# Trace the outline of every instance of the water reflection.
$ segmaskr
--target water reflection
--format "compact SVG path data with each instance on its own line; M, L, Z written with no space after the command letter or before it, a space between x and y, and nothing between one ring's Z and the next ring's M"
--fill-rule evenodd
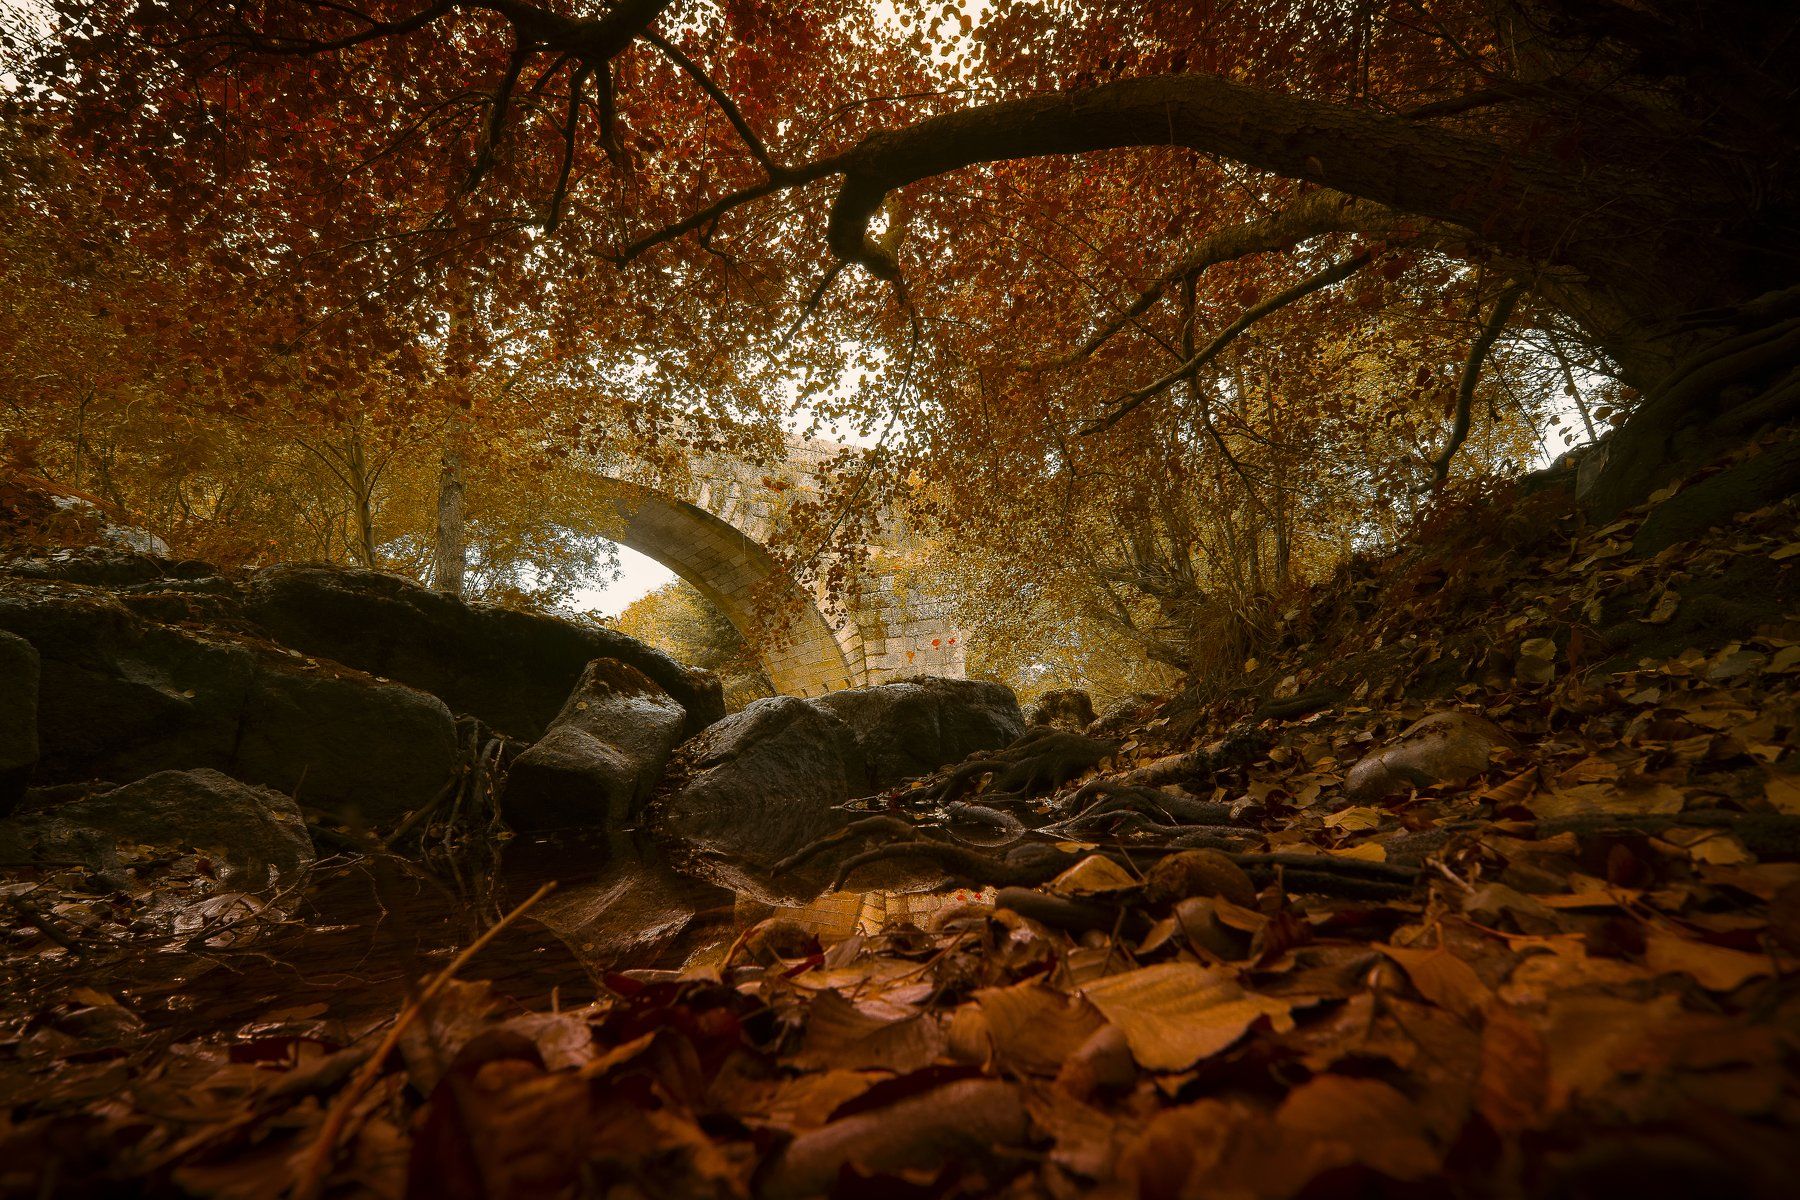
M873 933L902 924L928 926L941 911L993 898L992 892L941 887L941 876L896 864L881 864L868 874L869 889L837 892L827 890L837 861L824 855L803 870L777 879L739 862L665 842L641 830L610 833L574 833L514 841L503 851L501 875L510 894L522 897L547 879L557 879L559 888L533 911L536 918L592 970L692 968L715 960L742 929L773 916L785 916L826 940Z
M773 916L787 916L825 941L911 924L928 927L942 910L984 898L981 893L940 887L941 878L882 863L862 891L827 892L836 860L824 856L805 872L777 880L736 863L629 831L525 838L467 849L454 862L436 858L422 865L384 856L341 856L320 863L301 903L239 944L153 953L121 951L104 959L105 986L149 1025L172 1039L230 1040L282 1034L344 1045L393 1017L417 985L548 878L559 887L481 951L463 972L526 1006L579 1004L601 993L606 972L631 969L688 970L719 963L740 931ZM23 1015L60 1002L72 985L94 986L94 960L47 953L17 981L9 1005Z

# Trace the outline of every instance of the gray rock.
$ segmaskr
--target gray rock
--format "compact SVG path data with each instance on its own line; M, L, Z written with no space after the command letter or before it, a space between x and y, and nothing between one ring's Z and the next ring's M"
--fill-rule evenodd
M1487 770L1492 750L1501 747L1516 748L1517 744L1510 734L1485 718L1459 711L1448 711L1430 715L1412 724L1384 745L1364 756L1349 771L1344 782L1349 797L1362 802L1417 788L1440 784L1459 785Z
M112 588L154 585L165 581L190 580L217 575L217 568L195 560L174 560L155 553L146 553L124 548L83 547L61 549L8 561L3 568L6 573L26 578L57 581Z
M617 631L493 606L472 605L391 575L332 567L288 566L257 572L247 588L246 611L274 640L308 653L407 684L440 697L456 712L474 715L505 735L535 741L556 717L588 662L610 657L636 668L663 688L687 713L686 732L694 733L725 714L718 677L689 668Z
M40 657L38 720L40 758L32 776L38 784L137 779L158 771L207 768L290 791L298 786L309 805L378 824L431 801L456 769L457 749L450 712L437 698L328 664L312 664L266 645L157 624L132 613L108 594L66 584L15 579L0 597L0 628L30 642Z
M515 830L530 831L579 826L624 827L639 815L682 733L687 712L659 686L635 668L610 658L589 662L571 695L543 737L514 761L508 773L502 811Z
M40 784L94 779L131 780L164 769L229 769L256 665L255 655L242 645L152 623L136 617L108 595L85 588L14 579L0 596L0 628L31 642L41 661L38 721L41 755L35 777Z
M115 789L0 822L0 853L13 860L76 861L105 872L129 865L120 855L121 847L147 846L159 851L193 851L212 859L220 884L236 891L265 892L289 885L313 859L313 847L296 802L267 788L247 785L213 770L164 771Z
M1059 689L1043 693L1028 714L1027 723L1032 726L1048 726L1079 733L1096 719L1090 696L1081 689Z
M271 659L259 664L243 713L242 732L228 769L238 777L293 793L306 804L371 825L387 825L434 800L458 768L459 748L452 713L436 696L327 664L314 666Z
M869 790L869 772L854 731L836 716L801 698L778 696L757 700L694 737L677 751L670 775L671 790L659 806L663 828L705 849L750 863L771 864L844 824L848 815L835 807Z
M0 816L10 812L24 792L39 754L37 722L40 668L38 654L28 641L11 634L0 632Z
M1024 723L1016 697L1005 685L981 681L918 677L875 686L837 692L814 698L811 702L851 726L867 764L872 788L881 791L975 753L999 749L1024 733Z

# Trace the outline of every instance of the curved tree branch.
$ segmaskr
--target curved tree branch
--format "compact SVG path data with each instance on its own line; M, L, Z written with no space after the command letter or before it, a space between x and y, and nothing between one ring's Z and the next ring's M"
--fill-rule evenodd
M1072 365L1088 357L1156 303L1172 284L1219 264L1258 254L1287 249L1312 237L1332 232L1375 232L1389 230L1405 218L1387 207L1360 200L1328 188L1307 193L1281 213L1213 231L1116 315L1108 319L1073 352L1049 365L1055 369Z
M645 38L688 75L718 106L743 141L746 147L771 178L782 177L786 170L772 159L763 141L753 130L735 102L686 54L653 30L645 32Z
M872 133L841 158L845 178L831 213L827 236L834 253L884 279L898 275L898 263L868 232L869 223L890 191L927 178L981 163L1129 147L1177 146L1225 156L1264 170L1321 184L1393 208L1472 229L1499 246L1539 258L1581 259L1570 231L1586 213L1606 202L1613 216L1644 205L1641 187L1604 170L1581 177L1526 149L1376 113L1255 88L1203 73L1125 79L1080 91L1001 102L932 117L904 129Z

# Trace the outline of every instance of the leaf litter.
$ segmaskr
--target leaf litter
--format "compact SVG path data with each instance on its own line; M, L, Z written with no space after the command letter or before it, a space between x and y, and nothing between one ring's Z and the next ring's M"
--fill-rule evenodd
M1246 692L1170 704L1113 757L1050 790L1033 809L1036 882L971 894L833 938L808 925L805 909L775 916L676 969L613 969L576 1004L467 979L484 961L468 952L436 969L386 1018L320 1023L321 1009L272 994L256 1020L153 1037L134 1008L81 968L84 941L131 914L48 868L8 872L8 972L27 959L68 966L56 1003L7 1015L0 1191L21 1195L616 1197L970 1196L1163 1198L1358 1195L1787 1195L1800 1160L1800 754L1800 627L1793 610L1792 505L1743 516L1722 537L1631 557L1633 518L1596 531L1553 522L1447 578L1455 542L1346 572L1295 607L1284 642L1260 654L1260 677L1281 681L1283 716ZM1741 557L1771 565L1784 607L1721 642L1681 617ZM939 779L885 800L887 812L928 832L948 790ZM925 851L954 880L980 858Z

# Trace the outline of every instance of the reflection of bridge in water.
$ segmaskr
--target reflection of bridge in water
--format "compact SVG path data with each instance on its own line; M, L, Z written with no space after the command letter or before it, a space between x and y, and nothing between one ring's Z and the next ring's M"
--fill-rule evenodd
M846 602L837 606L824 604L822 593L804 590L767 551L794 496L816 495L824 465L844 448L830 443L792 438L784 464L769 469L715 458L696 459L684 497L608 477L622 523L615 540L663 564L696 588L728 618L758 653L778 693L807 696L919 674L961 677L966 673L963 635L949 624L942 604L909 590L897 569L906 534L897 534L895 544L871 546L868 564ZM766 617L773 599L781 612L772 630Z

